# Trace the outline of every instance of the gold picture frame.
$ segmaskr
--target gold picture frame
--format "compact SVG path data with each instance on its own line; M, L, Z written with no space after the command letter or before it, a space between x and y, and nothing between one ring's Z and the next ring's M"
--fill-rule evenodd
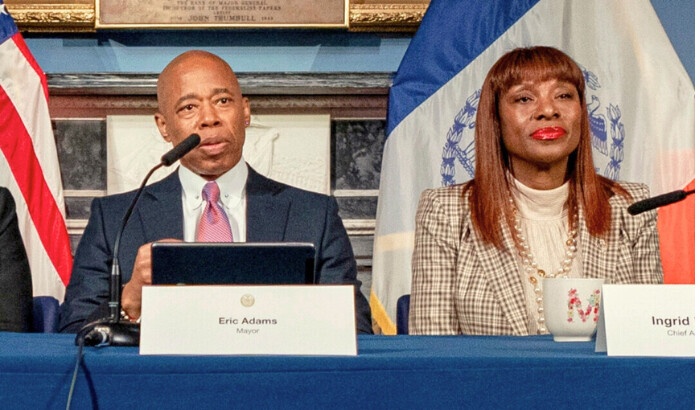
M31 32L76 32L95 31L95 9L93 0L79 2L75 0L64 1L58 0L44 0L40 2L28 0L4 0L5 6L14 19L19 30Z
M419 3L389 3L367 4L350 4L350 31L375 32L415 32L420 24L429 4L429 0Z
M261 29L292 28L323 29L327 28L344 29L349 28L349 0L325 0L325 7L318 7L317 0L237 0L224 3L219 0L181 0L177 2L170 0L93 0L95 4L95 29L209 29L250 28ZM133 14L132 10L140 10Z
M21 31L53 33L58 32L96 32L96 17L94 0L5 0L5 4ZM415 0L411 4L405 0L384 0L380 3L368 2L360 0L349 0L349 15L348 30L352 32L414 32L418 27L429 4L429 0ZM207 28L207 25L198 28Z

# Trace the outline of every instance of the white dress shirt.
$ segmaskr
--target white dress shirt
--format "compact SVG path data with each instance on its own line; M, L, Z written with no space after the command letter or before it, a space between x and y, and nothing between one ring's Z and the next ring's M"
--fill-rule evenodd
M248 175L248 168L242 157L239 162L231 169L216 179L220 192L219 203L225 211L231 226L233 242L246 242L246 200L245 187ZM206 204L202 196L203 187L208 181L181 165L178 170L178 175L182 186L183 220L183 237L186 242L195 242L198 224Z
M527 242L530 247L537 265L547 273L555 273L565 258L566 247L565 243L568 237L568 212L564 207L569 191L569 184L565 182L562 186L549 190L538 190L530 188L514 178L515 186L513 197L521 216L521 224ZM528 334L537 334L537 305L532 285L522 263L518 259L521 279L524 290L528 315ZM568 277L581 277L581 259L577 251ZM539 284L541 288L541 278Z

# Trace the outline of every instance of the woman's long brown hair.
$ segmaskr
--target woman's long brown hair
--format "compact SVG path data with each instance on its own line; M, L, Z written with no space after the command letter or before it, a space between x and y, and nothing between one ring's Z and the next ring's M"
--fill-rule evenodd
M610 229L611 211L608 199L616 193L629 198L629 194L617 183L596 174L593 159L589 122L585 97L585 80L582 72L575 62L562 51L550 47L517 48L501 57L490 70L484 82L476 116L475 141L475 178L466 184L464 192L468 197L473 225L483 240L500 248L504 247L504 239L501 234L501 222L505 220L513 234L513 221L509 214L510 180L508 176L511 164L502 139L498 106L499 99L511 87L525 81L541 81L556 79L571 83L576 87L581 106L580 142L577 148L569 156L566 176L570 185L569 194L566 204L569 213L568 218L570 227L576 218L575 209L581 208L588 231L595 236L602 236Z

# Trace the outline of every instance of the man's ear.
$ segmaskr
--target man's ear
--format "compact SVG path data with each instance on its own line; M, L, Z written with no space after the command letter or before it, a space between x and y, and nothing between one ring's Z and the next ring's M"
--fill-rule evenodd
M247 97L243 97L242 99L244 110L244 118L245 124L250 124L250 115L251 117L249 102Z
M171 139L167 131L167 128L165 118L161 113L157 112L156 113L154 117L156 124L162 137L163 137L166 142L171 142Z

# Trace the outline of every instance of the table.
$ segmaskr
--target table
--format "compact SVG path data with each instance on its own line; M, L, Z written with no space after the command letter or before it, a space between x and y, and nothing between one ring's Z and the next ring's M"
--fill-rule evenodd
M84 348L84 364L79 374L72 408L128 409L147 408L333 408L364 408L368 409L401 408L663 408L681 409L694 407L694 358L622 358L594 352L594 343L555 343L550 336L515 337L493 336L359 336L357 357L283 356L139 356L137 347ZM5 408L64 408L77 352L72 335L48 334L24 334L0 332L0 407Z

